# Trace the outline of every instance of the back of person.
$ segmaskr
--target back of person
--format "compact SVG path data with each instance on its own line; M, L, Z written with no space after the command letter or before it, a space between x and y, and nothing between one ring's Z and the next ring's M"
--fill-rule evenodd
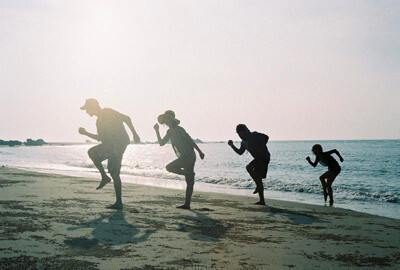
M248 151L253 157L254 158L269 158L270 154L266 145L268 141L268 136L264 134L256 132L251 132L246 140L243 140L242 143Z
M195 158L195 154L194 149L190 142L187 138L191 137L189 136L184 128L180 126L176 126L175 128L170 128L167 132L170 137L171 143L172 146L176 154L179 158Z
M335 169L340 168L340 166L336 159L329 154L325 152L320 156L320 164L329 168L327 169Z
M98 118L96 122L98 133L101 139L101 142L107 145L128 145L130 142L130 140L123 123L123 119L124 115L112 109L104 108Z

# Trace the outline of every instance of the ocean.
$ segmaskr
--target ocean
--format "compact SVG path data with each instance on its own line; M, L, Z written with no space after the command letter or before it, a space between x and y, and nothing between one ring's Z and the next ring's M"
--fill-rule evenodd
M315 160L311 152L312 144L319 143L327 150L337 148L346 160L341 164L342 171L333 184L335 203L335 207L345 208L367 213L400 219L400 140L373 140L369 141L269 141L268 146L271 153L271 161L267 178L264 182L266 190L265 198L293 201L312 204L324 205L319 177L327 168L318 165L315 169L307 163L306 158L309 154ZM254 202L258 198L252 194L255 185L247 173L245 167L252 159L250 154L238 155L225 143L204 143L199 145L206 155L204 160L197 159L195 170L196 174L195 190L218 192L240 195L254 196ZM57 146L50 145L39 147L0 147L0 165L42 172L60 173L75 176L86 176L99 177L94 166L87 155L87 151L92 145L73 145ZM165 169L165 165L176 158L170 145L162 147L154 144L129 145L124 157L122 171L122 181L147 185L181 189L186 186L183 177L168 173Z

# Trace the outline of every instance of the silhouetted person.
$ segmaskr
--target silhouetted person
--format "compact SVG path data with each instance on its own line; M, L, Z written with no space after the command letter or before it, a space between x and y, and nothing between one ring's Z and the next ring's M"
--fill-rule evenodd
M108 207L111 209L122 209L121 186L120 172L123 155L130 141L130 139L124 127L124 122L132 132L135 143L139 143L140 139L135 130L129 117L114 110L107 108L101 108L97 100L93 99L87 99L81 110L85 110L91 117L96 115L97 119L96 124L98 134L92 134L88 132L83 128L79 128L79 133L101 142L102 143L89 149L87 153L100 173L102 178L100 184L96 189L101 189L112 180L107 175L101 162L108 159L108 170L114 182L114 186L116 194L116 203Z
M329 170L320 176L320 180L323 187L324 197L325 203L329 194L330 200L328 204L333 205L334 202L333 197L332 184L335 179L341 172L341 168L338 162L332 156L332 154L336 154L339 158L342 163L344 161L342 157L339 152L335 149L330 151L324 152L322 146L316 143L312 148L313 155L314 153L316 157L315 163L311 161L310 156L305 159L315 168L319 162L323 166L327 166Z
M228 143L237 154L241 155L247 150L252 156L255 159L249 163L246 167L248 172L256 184L256 189L253 194L259 193L260 201L255 204L260 205L265 205L264 192L264 188L262 180L267 177L268 167L270 160L270 153L266 145L269 139L267 135L261 133L255 132L250 132L246 125L240 123L236 128L237 133L242 140L240 148L235 147L232 140L229 140Z
M167 171L173 173L180 175L184 175L187 184L186 193L185 204L176 208L190 209L191 198L193 191L195 173L194 172L194 167L196 159L195 149L197 150L201 159L204 159L204 154L186 131L179 125L180 121L175 118L175 114L171 109L158 117L158 123L167 125L169 128L164 138L161 138L158 124L154 125L159 145L162 146L166 144L170 140L173 148L178 158L170 163L166 167Z

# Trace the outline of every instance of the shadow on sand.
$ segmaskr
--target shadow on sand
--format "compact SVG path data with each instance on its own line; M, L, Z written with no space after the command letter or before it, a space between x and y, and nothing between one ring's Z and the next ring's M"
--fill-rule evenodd
M155 230L148 230L142 231L126 221L123 211L119 210L111 214L101 214L100 218L87 222L81 226L68 228L71 231L88 228L93 228L92 232L93 238L81 237L65 240L64 243L73 248L90 248L96 246L97 244L110 245L120 245L130 243L138 243L146 241Z
M290 221L294 223L305 225L316 223L330 223L327 221L322 220L317 217L307 214L295 211L267 206L263 206L265 207L249 208L251 207L241 208L245 211L262 212L266 213L270 216L280 215L289 218Z
M224 224L220 221L215 219L210 218L210 217L199 212L194 210L189 211L196 214L196 217L190 216L181 216L178 218L188 221L187 223L180 223L178 227L178 231L185 232L189 232L189 237L194 240L206 242L216 242L220 241L220 238L233 226L230 224Z
M327 221L321 220L318 218L314 216L298 212L285 209L276 208L272 207L268 207L269 209L270 216L278 215L282 215L287 217L293 222L299 224L308 225L306 224L321 223L330 223Z

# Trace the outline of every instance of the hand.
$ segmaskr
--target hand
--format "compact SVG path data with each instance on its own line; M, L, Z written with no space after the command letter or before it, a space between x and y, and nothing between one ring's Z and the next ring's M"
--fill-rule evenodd
M86 135L87 133L87 132L84 128L80 127L78 130L79 133L83 135Z
M340 156L340 161L343 162L345 160L341 157Z
M232 148L233 145L233 141L231 140L230 140L228 142L228 146L229 144Z
M205 155L203 152L200 152L199 155L202 161L204 159Z
M135 144L139 144L141 141L139 136L137 135L139 134L134 134L134 135L133 139Z
M305 159L310 162L311 160L309 156Z
M155 124L154 127L155 130L158 131L159 131L159 124Z

